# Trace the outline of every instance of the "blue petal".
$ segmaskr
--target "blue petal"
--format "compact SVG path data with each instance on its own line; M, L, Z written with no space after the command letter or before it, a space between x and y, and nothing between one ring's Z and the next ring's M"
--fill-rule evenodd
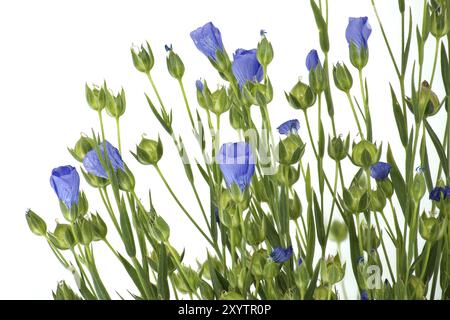
M200 51L205 55L211 59L216 60L216 54L217 50L224 52L224 47L223 45L220 31L214 26L212 22L208 22L208 23L201 27L191 32L190 35L195 44L199 51Z
M441 193L443 193L445 191L444 188L440 187L436 187L430 191L429 198L430 200L439 201L441 200Z
M312 69L316 69L317 65L321 64L320 63L320 62L317 51L314 49L308 53L306 60L306 66L309 72Z
M383 180L387 178L389 174L391 169L391 165L388 163L383 162L379 162L370 167L371 173L371 177L377 180Z
M202 81L200 80L196 80L196 84L195 82L197 90L200 90L198 91L203 92L204 86Z
M349 18L349 23L346 30L346 38L349 45L352 43L358 47L359 49L363 48L367 48L367 42L372 30L370 25L367 17L352 18L353 17Z
M293 253L293 249L292 246L290 246L286 248L278 247L274 248L270 254L271 259L275 262L280 263L282 263L288 260L289 260Z
M260 82L263 77L263 68L257 59L256 53L256 49L249 50L241 49L237 49L233 56L232 71L238 82L240 88L245 85L246 81L256 82Z
M289 120L281 124L277 129L279 133L283 135L287 135L291 133L297 133L300 127L300 124L298 120L296 119L291 119L293 120Z
M444 195L444 198L450 198L450 186L446 186L443 191Z
M83 165L88 173L92 174L95 176L107 179L108 177L106 170L103 167L95 149L88 152L83 160ZM107 154L112 167L115 173L119 169L124 170L124 164L122 159L118 150L107 141L105 141ZM99 147L100 153L103 157L105 156L104 149L104 144L100 143Z
M369 296L367 291L366 290L362 290L364 291L361 291L361 300L369 300Z
M80 178L75 168L71 166L61 166L53 169L50 179L50 183L56 194L59 200L63 202L66 206L69 210L73 204L77 204L78 202Z
M237 143L229 143L223 144L217 157L217 160L226 183L228 187L236 183L242 191L250 184L255 168L255 164L250 145L245 142L239 142Z

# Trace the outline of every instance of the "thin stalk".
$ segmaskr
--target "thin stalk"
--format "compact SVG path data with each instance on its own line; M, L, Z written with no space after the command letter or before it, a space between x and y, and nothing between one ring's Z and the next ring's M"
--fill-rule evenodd
M98 110L98 114L101 130L103 142L104 141L106 140L105 138L105 134L103 121L102 112L101 110Z
M122 154L121 147L121 139L120 124L120 120L118 116L116 119L117 136L118 141L118 145L119 153Z
M216 246L213 242L206 234L192 217L190 214L182 204L177 197L168 183L160 169L156 164L155 166L154 166L161 179L169 192L178 205L182 210L184 213L188 218L194 225L206 240L214 247L216 247Z
M358 131L363 140L364 138L364 136L359 119L356 112L355 107L349 92L346 93L350 105L351 107L352 112L358 128Z
M196 129L191 111L187 97L182 80L181 79L178 81L181 89L184 101L189 117L191 124L192 127L195 132Z
M384 241L379 222L376 212L374 215L375 217L377 229L380 236L380 240L381 242L382 248L388 267L392 282L393 283L395 283L395 280L391 265L387 252Z
M436 43L433 66L432 71L430 82L430 88L431 88L435 77L435 73L436 69L438 56L440 43L440 38L436 38Z

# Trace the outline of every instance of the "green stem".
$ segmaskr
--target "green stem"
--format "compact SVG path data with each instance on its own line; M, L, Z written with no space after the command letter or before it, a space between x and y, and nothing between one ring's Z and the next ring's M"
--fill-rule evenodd
M431 245L429 241L427 241L425 245L425 258L423 262L422 267L420 278L425 282L425 275L429 258L430 255Z
M150 72L146 74L154 91L156 95L160 105L164 110L166 110L163 102L159 93L159 92L156 87Z
M146 283L144 276L142 274L142 270L139 262L135 256L131 258L134 266L136 270L136 272L138 276L139 281L144 291L145 297L148 301L152 296L152 295L147 286Z
M103 120L102 114L102 110L98 110L98 113L100 124L102 136L103 141L105 141L106 140L105 135Z
M195 126L193 118L189 104L187 97L182 80L180 78L179 82L178 80L182 93L185 104L193 130L196 130L196 126Z
M387 262L388 267L392 282L393 283L395 283L395 278L392 269L390 261L385 245L379 222L376 212L374 215L375 217L377 229L379 234L382 247L386 262Z
M362 139L364 139L364 136L359 119L356 112L355 107L349 92L346 93L350 105L351 107L352 112L358 128L358 131Z
M201 228L182 204L177 197L168 183L160 169L156 164L154 167L162 180L167 189L180 208L181 208L184 213L188 218L194 225L206 240L214 247L216 247L212 240L211 240Z
M430 81L430 88L432 87L435 75L436 68L437 64L438 54L439 52L440 38L436 38L436 45L435 49L434 60L433 64L432 73Z
M120 121L118 116L116 119L117 136L118 141L118 145L119 153L122 154L121 145L121 140L120 125Z

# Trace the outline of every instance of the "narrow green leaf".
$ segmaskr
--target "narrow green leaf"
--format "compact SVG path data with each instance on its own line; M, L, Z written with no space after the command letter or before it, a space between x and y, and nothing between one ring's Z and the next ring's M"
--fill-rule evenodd
M166 300L170 299L170 292L168 282L168 257L164 243L160 244L159 260L158 275L157 284L158 294L162 299Z
M392 86L390 85L392 101L394 115L396 123L400 137L403 146L406 146L408 142L408 138L406 124L406 115L403 115L403 113Z
M444 149L439 139L436 134L427 121L428 120L424 120L424 124L428 133L428 134L434 145L441 162L443 170L448 177L448 164Z

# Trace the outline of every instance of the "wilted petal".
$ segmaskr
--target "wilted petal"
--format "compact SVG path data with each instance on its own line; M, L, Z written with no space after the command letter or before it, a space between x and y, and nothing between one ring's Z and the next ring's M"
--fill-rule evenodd
M88 152L83 160L83 165L88 173L95 175L95 176L107 179L108 177L107 173L105 169L102 165L96 150L94 148ZM114 171L116 171L119 169L124 170L124 164L122 159L118 150L107 141L105 141L107 153L109 160ZM104 143L99 143L99 149L100 153L103 157L105 156L104 149Z

